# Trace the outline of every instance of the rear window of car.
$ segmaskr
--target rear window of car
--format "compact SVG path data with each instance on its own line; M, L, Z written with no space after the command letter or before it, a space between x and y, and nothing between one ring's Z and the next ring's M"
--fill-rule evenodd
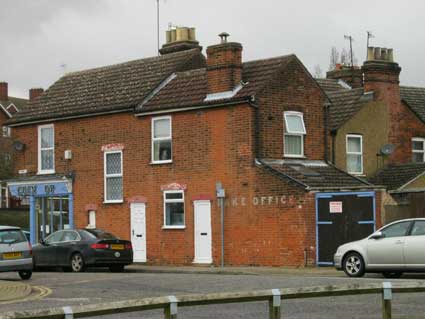
M105 240L114 239L119 239L114 235L113 234L100 230L96 230L93 229L89 230L85 230L85 232L90 234L92 237Z
M27 239L21 230L0 230L0 244L9 244L25 242L27 241Z

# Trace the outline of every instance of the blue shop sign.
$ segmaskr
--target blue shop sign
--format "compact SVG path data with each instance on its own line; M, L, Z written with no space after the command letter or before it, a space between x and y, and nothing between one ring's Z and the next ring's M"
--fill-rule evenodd
M31 196L43 196L62 195L69 194L68 183L64 182L53 182L51 183L24 184L19 184L9 185L9 190L12 195L16 197Z

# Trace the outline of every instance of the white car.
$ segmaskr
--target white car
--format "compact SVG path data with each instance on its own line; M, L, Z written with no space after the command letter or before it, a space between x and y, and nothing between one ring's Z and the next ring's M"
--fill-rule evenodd
M337 270L343 270L349 277L361 277L367 272L380 272L387 278L398 278L405 272L425 272L425 218L417 218L401 220L391 223L383 227L364 239L342 245L338 248L334 256L334 264Z

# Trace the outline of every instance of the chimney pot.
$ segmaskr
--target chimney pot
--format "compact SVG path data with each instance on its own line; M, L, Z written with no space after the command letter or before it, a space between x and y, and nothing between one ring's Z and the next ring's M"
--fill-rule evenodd
M195 28L181 27L176 27L166 31L166 42L160 50L161 55L192 49L197 48L202 51L202 48L196 40L196 35Z
M32 101L44 93L44 89L40 88L31 88L29 91L29 97L30 101Z
M374 60L380 60L381 58L381 48L379 47L375 47L374 50Z
M223 32L219 34L220 40L221 38L221 43L224 44L222 43L226 43L228 42L227 38L231 35L225 32Z
M8 83L6 82L0 82L0 101L7 101L8 99Z
M368 47L367 52L367 61L370 61L374 60L374 47Z

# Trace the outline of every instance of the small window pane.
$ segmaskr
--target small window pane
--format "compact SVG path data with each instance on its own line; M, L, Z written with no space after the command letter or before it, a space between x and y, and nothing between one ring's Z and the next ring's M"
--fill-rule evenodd
M106 173L107 175L114 174L121 174L121 153L109 153L111 154L106 154Z
M410 221L406 221L408 222L401 222L390 226L381 231L382 232L386 238L396 237L405 236L407 232L407 230L410 224Z
M422 141L412 141L412 149L415 150L424 150L424 146Z
M411 234L413 236L425 235L425 221L415 221L414 225L412 229Z
M106 178L106 199L109 200L122 200L122 177L110 177Z
M303 155L302 144L302 136L290 135L285 135L285 140L284 151L285 155L297 155L301 156Z
M347 151L350 152L356 152L360 153L361 151L361 138L359 137L348 137L347 140Z
M289 133L296 133L305 134L305 133L302 116L298 115L293 115L285 114L286 124L286 131Z
M169 226L184 226L184 204L182 203L166 203L166 225Z
M154 123L154 138L168 137L171 135L170 132L170 120L168 119L162 119L160 120L155 120Z
M53 163L53 157L54 151L52 150L41 150L41 169L44 170L51 170L54 168Z
M418 163L420 163L424 162L424 153L413 153L413 162Z
M53 130L53 128L41 128L41 148L50 148L54 147Z
M180 191L179 193L166 193L165 195L166 199L183 199L183 195Z
M158 141L154 141L154 161L160 161L171 160L171 140L156 140Z
M349 173L361 173L362 171L362 157L361 155L351 154L347 154L347 169Z

